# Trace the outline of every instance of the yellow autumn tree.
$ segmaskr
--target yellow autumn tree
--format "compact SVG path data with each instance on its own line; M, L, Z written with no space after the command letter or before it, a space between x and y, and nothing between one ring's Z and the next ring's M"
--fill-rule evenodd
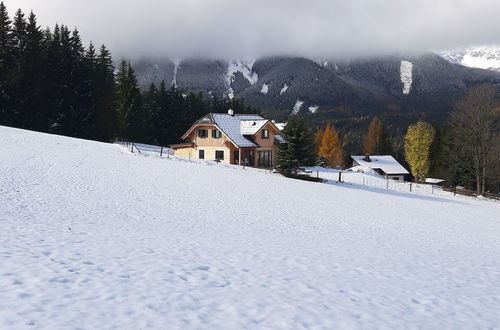
M321 145L324 133L324 129L323 128L319 128L316 133L314 137L314 146L316 155L319 155L319 149Z
M370 123L367 134L363 140L363 147L362 149L364 154L372 155L377 154L380 138L382 134L383 130L383 123L378 117L374 117Z
M429 173L430 167L430 158L431 146L433 142L435 134L434 128L428 123L420 121L413 125L410 125L404 138L404 147L406 160L410 166L412 174L419 182L423 182Z
M324 131L319 150L319 155L325 158L326 162L328 166L333 168L339 166L344 167L344 153L342 149L342 145L337 131L335 128L330 125L327 125Z

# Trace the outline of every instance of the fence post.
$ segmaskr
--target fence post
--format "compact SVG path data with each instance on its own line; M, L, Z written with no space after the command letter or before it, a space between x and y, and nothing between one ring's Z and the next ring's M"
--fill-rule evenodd
M162 145L160 153L160 157L162 157L163 151L163 147Z
M412 182L410 182L410 192L412 192Z
M454 190L454 196L456 196L456 187L455 185L453 192Z
M386 189L389 189L389 179L387 176L386 181L387 179L386 184Z

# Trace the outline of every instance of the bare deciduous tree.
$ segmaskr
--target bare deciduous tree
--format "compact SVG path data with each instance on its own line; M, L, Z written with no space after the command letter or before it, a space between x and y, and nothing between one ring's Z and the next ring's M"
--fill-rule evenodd
M467 90L463 99L458 103L456 112L452 114L452 130L453 128L452 142L455 150L461 153L465 157L466 161L465 165L474 176L476 184L476 189L478 194L484 194L490 161L494 147L494 140L497 133L500 113L496 105L496 88L492 85L481 85Z

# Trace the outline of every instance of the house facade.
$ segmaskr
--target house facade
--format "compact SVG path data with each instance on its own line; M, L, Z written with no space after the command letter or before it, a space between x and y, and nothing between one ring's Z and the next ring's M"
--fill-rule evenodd
M258 115L241 114L237 115L230 109L227 114L211 113L196 121L181 138L186 142L170 146L175 152L175 156L193 159L219 161L223 163L267 168L274 167L278 145L283 142L280 134L280 130L275 123Z
M409 177L410 173L399 163L390 155L367 155L363 156L350 156L353 160L353 167L358 166L370 169L383 176L389 179L400 181L406 181Z

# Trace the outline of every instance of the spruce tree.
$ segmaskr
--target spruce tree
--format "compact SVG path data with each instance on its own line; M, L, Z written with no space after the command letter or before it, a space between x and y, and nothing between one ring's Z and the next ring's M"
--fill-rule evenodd
M279 145L276 163L276 167L282 174L287 175L296 174L301 167L315 165L316 158L314 152L314 145L312 136L309 128L307 128L303 120L297 116L291 116L282 133L285 143Z
M10 19L6 8L3 2L0 2L0 125L11 125L14 116L12 112L12 107L11 102L12 98L10 85L11 75L14 66L13 59L12 21Z
M21 87L25 96L23 113L26 115L21 126L28 129L40 130L43 129L46 113L44 106L47 102L45 95L46 81L47 77L44 68L46 64L46 53L43 44L43 34L37 23L37 19L35 14L31 12L28 18L28 22L26 26L26 45L22 59L23 70L21 80Z
M131 65L123 59L120 64L117 75L116 100L116 109L119 116L119 131L121 136L138 142L142 137L143 117L141 106L141 97L136 77Z
M13 41L12 40L12 22L9 17L7 10L3 2L0 2L0 70L3 70L5 67L4 65L10 54ZM6 77L2 74L2 81ZM0 71L0 74L4 72Z
M19 9L16 13L14 17L13 22L12 34L14 47L16 56L20 56L23 52L26 45L26 30L27 22L24 13Z
M392 155L394 151L393 152L393 147L391 139L385 126L386 125L383 125L379 136L379 139L377 147L377 154L382 155Z
M97 126L99 130L100 139L104 141L110 141L117 136L118 130L118 117L115 108L115 83L114 68L111 53L103 44L100 48L96 61L95 76L95 80L94 84L95 88L93 96L94 100L94 106L96 113Z

